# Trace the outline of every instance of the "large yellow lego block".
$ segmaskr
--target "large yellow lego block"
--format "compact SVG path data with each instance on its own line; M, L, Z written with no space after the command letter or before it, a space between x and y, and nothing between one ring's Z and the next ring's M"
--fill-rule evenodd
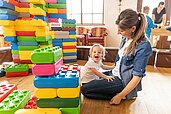
M35 31L35 27L33 26L28 26L30 27L24 26L15 26L15 30L18 31Z
M35 7L33 7L29 9L30 14L35 15L41 15L46 16L46 12L39 7L33 8Z
M0 20L0 26L14 26L14 21L8 20Z
M38 19L38 20L33 19L30 21L33 26L47 26L47 23L42 20Z
M46 4L45 0L29 0L30 3L35 4L41 4L46 5Z
M7 31L3 31L3 35L6 36L16 36L16 31L14 30L9 30Z
M36 29L36 31L40 32L41 31L49 31L49 27L47 26L37 26Z
M80 93L80 86L76 87L78 88L61 88L57 89L57 96L61 98L74 98L79 97Z
M76 38L76 35L69 35L70 38Z
M58 9L52 8L48 8L47 12L50 13L58 13Z
M76 46L77 44L77 42L63 42L63 44L62 42L63 46Z
M4 31L15 31L15 26L3 26L2 29Z
M16 10L18 10L18 12L29 12L29 9L31 8L20 8Z
M54 46L51 44L47 45L41 45L38 47L43 48L47 47L47 46L52 48Z
M16 26L31 26L32 27L31 23L29 22L32 20L16 20L15 23Z
M54 31L50 31L51 33L52 39L56 38L55 37Z
M15 112L15 114L62 114L62 113L59 109L55 108L41 108L37 109L20 109Z
M51 88L36 88L34 92L34 95L38 98L53 98L57 97L57 89Z
M20 8L17 6L15 6L15 10L16 12L20 12Z
M29 68L32 68L34 64L28 64Z
M63 49L63 51L62 49L63 53L76 52L77 52L77 49Z
M31 53L34 51L19 51L20 59L21 60L31 60Z
M38 36L51 36L51 32L45 31L37 32L36 30L35 35Z

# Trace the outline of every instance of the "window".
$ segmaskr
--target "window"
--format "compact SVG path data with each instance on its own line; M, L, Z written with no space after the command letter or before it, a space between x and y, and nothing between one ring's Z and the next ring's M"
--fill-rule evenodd
M104 0L67 0L67 18L70 19L76 19L77 24L80 25L103 25L104 23Z

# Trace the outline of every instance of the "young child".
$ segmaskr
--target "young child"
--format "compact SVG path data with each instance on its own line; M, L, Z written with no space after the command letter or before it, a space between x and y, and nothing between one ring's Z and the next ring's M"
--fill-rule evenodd
M90 55L89 59L85 65L81 70L81 83L84 84L89 82L93 80L97 80L100 78L98 77L106 79L109 83L109 81L113 81L114 77L112 76L107 76L100 72L99 71L100 67L101 68L105 70L113 69L114 68L114 64L113 66L104 65L102 62L102 59L106 58L105 57L105 49L102 45L98 44L95 44L90 48L89 53L89 57Z

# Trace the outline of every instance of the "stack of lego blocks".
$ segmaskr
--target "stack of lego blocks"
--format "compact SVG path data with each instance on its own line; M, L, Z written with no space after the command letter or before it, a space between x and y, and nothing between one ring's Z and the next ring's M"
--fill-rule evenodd
M31 95L29 91L25 90L17 90L17 89L16 85L12 84L6 84L4 85L0 85L0 114L13 114L19 109L23 109L28 102L30 98Z
M47 4L48 2L47 8L48 6L48 10L47 10L49 22L53 22L58 23L58 19L61 18L62 19L66 19L67 17L66 1L67 0L46 0Z
M11 46L13 57L14 62L18 62L19 60L18 48L17 43L16 33L15 29L15 25L14 20L16 20L18 17L18 13L15 9L15 6L10 2L11 3L6 2L8 1L0 0L0 26L4 27L3 28L3 30L4 40L10 42L11 44ZM13 0L9 0L11 1Z
M79 76L79 69L77 64L70 66L69 64L65 64L67 65L62 66L56 74L52 76L46 77L36 77L34 80L34 84L37 89L35 91L35 95L37 98L36 102L38 107L41 108L58 108L62 113L63 114L80 114L80 95Z
M39 44L36 40L35 35L35 30L34 26L32 26L31 22L32 16L29 12L30 6L29 7L29 2L26 0L21 0L18 2L14 0L9 0L8 2L4 1L0 1L1 2L1 6L0 7L4 10L2 14L7 15L3 18L1 18L0 23L3 27L4 40L10 42L12 51L12 55L14 63L29 64L29 68L31 69L32 68L32 64L30 60L30 56L33 50L39 48ZM12 15L14 16L9 16Z
M62 31L54 31L54 37L55 37L52 42L53 44L53 46L58 46L62 47L63 51L64 58L64 62L75 62L77 60L77 56L76 41L76 28L75 30L76 25L76 21L73 19L62 19Z
M36 88L34 94L37 99L36 100L36 105L40 108L36 109L24 109L18 110L15 114L37 113L39 112L44 113L59 114L79 114L80 112L80 93L79 78L79 74L80 70L78 65L76 64L72 66L68 64L62 66L62 49L58 47L52 47L54 48L47 47L49 48L44 48L35 50L32 55L31 57L31 61L35 64L36 64L33 68L33 73L36 75L34 81L34 85Z
M30 0L30 7L31 5L29 12L30 10L30 14L34 15L34 19L31 20L32 27L33 25L35 29L35 31L36 41L39 42L40 42L40 48L48 46L51 46L52 48L52 43L53 33L54 32L50 31L49 23L48 22L48 18L46 17L47 7L46 9L47 5L46 2L43 0Z
M23 76L25 76L29 75L29 68L28 64L12 64L14 65L10 65L5 68L6 76L7 77Z
M69 33L69 38L63 38L62 47L63 48L64 62L75 62L77 59L77 53L76 44L77 46L76 37L76 20L74 19L62 19L62 30L64 31L68 31Z

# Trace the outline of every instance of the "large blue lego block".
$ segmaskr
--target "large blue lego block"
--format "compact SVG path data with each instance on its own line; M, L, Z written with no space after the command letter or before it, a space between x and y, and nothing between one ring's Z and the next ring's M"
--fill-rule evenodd
M0 16L0 20L15 20L19 17L17 16L5 14L1 14Z
M31 42L27 41L29 42L18 42L16 43L20 46L38 46L39 45L38 42Z
M62 19L62 23L66 23L75 24L76 22L76 20L74 19Z
M67 59L69 60L64 60L64 63L77 62L77 59Z
M63 42L76 42L76 39L74 38L65 38L64 37Z
M69 35L76 35L76 31L69 31Z
M48 22L48 18L45 16L34 16L34 20L35 18L36 20L40 19L44 21Z
M5 36L4 39L5 41L10 42L17 42L17 37L15 36Z
M5 1L1 0L0 1L0 8L7 8L8 9L15 10L15 9L14 5L11 4Z
M0 14L8 14L18 16L18 13L15 11L9 9L1 8L0 9Z
M74 88L78 87L79 83L79 72L75 70L71 71L63 70L64 71L59 71L56 75L50 76L36 76L34 80L34 86L37 88Z
M75 52L72 52L68 53L63 53L64 56L76 56L78 54Z
M66 19L67 17L67 15L65 14L49 14L49 17L52 18L59 18Z

